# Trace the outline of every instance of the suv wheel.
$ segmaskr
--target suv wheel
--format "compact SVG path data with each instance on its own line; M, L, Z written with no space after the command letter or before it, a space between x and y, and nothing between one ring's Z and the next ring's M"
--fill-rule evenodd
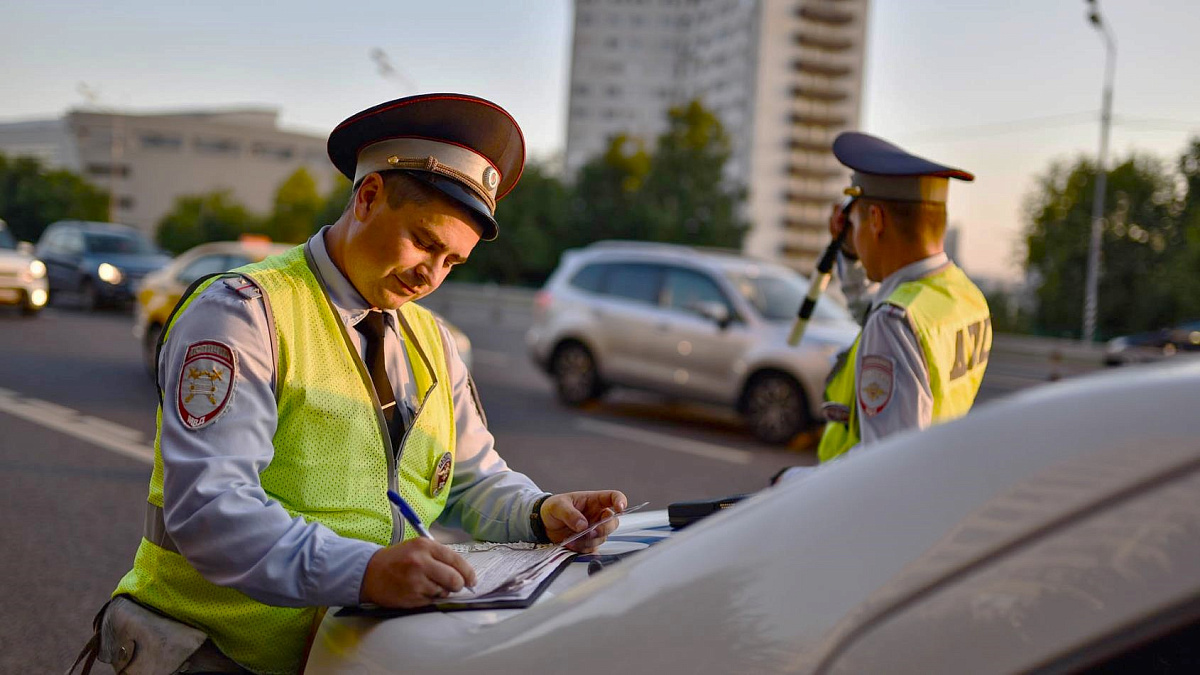
M578 343L569 342L560 346L555 352L552 363L552 372L555 380L558 397L564 403L571 406L578 406L596 398L601 392L600 380L594 359L586 347Z
M755 377L747 387L744 400L744 410L746 421L754 435L761 441L773 444L786 444L809 425L807 405L802 391L794 379L781 373L767 373Z

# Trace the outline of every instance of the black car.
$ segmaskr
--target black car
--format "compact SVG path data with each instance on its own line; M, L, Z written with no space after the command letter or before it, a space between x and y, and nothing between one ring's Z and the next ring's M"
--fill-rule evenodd
M1105 358L1105 364L1110 366L1157 361L1178 354L1189 353L1200 354L1200 321L1191 321L1179 325L1148 332L1114 338L1107 343Z
M163 266L171 260L137 229L126 225L81 221L59 221L48 226L38 242L37 255L46 265L51 297L64 292L76 295L82 307L90 310L105 304L120 304L132 300L136 286L145 275Z

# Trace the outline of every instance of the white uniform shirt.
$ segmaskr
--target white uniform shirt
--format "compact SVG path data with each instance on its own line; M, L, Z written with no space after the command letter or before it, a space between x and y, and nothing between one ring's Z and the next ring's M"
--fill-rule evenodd
M867 444L908 429L924 429L931 425L933 404L928 369L922 349L906 311L885 301L900 284L929 276L943 269L950 261L945 253L939 253L898 269L883 280L874 294L875 302L868 311L861 335L855 365L856 401L861 443ZM863 297L866 277L859 262L852 264L839 256L839 272L843 280L843 292L850 301Z
M236 589L261 602L284 606L336 606L357 604L368 559L380 548L377 544L339 536L323 525L292 516L264 493L258 475L272 460L277 408L274 392L275 364L266 308L262 298L246 297L220 280L203 291L176 320L160 356L159 383L168 404L175 398L188 346L207 339L225 343L237 354L232 396L216 421L197 429L187 428L174 405L163 405L161 448L164 470L164 522L180 553L210 582ZM510 470L494 448L494 438L487 429L470 377L451 336L442 326L442 335L452 387L457 439L454 475L441 524L462 528L479 539L499 541L533 540L528 518L534 501L545 494L527 476ZM325 227L306 243L318 269L320 278L361 357L365 356L365 343L355 326L370 308L329 257L324 241ZM387 312L384 344L386 368L403 415L417 408L415 384L394 313Z

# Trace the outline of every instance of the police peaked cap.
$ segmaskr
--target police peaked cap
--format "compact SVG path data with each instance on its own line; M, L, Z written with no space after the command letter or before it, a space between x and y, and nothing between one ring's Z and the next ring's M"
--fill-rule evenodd
M854 170L851 189L846 190L848 194L884 200L946 203L949 179L953 178L970 182L974 180L974 174L914 155L880 138L859 132L843 132L833 142L833 153L842 164Z
M334 165L356 185L369 173L390 170L404 170L466 206L479 216L483 240L496 239L498 227L494 217L496 202L511 191L521 175L525 160L525 146L522 132L513 117L500 106L481 98L459 94L437 93L401 98L378 105L351 116L334 129L328 140L328 154Z

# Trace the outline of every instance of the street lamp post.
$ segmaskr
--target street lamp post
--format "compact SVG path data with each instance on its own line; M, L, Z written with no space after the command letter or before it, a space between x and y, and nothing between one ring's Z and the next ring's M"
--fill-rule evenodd
M1105 78L1102 104L1100 145L1097 161L1095 187L1092 209L1092 218L1086 275L1086 285L1083 317L1082 340L1089 343L1093 341L1096 324L1098 286L1101 260L1102 224L1104 213L1107 171L1106 167L1111 115L1113 84L1116 53L1116 40L1107 24L1102 20L1097 0L1085 0L1090 7L1089 20L1103 35L1106 45Z

